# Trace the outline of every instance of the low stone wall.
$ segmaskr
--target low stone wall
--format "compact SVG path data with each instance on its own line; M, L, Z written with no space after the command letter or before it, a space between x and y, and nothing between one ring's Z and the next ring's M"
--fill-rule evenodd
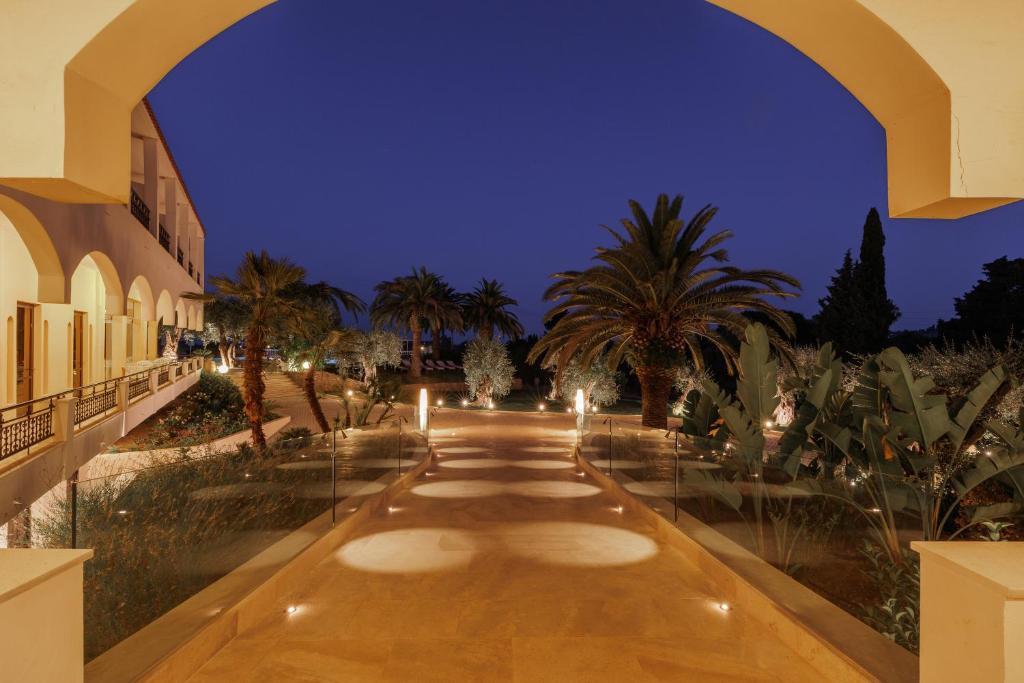
M404 473L385 490L367 497L357 510L332 527L330 510L293 532L86 665L85 676L88 683L121 683L125 681L185 681L238 634L258 623L278 608L282 598L300 591L305 587L309 574L317 564L354 536L355 531L373 516L380 513L431 464L431 452L415 467Z
M234 450L240 445L251 441L252 435L250 428L205 444L182 448L178 447L140 451L130 451L114 453L105 453L92 458L80 471L80 479L86 479L113 476L162 463L182 453L192 457L208 457L216 454ZM264 424L264 433L268 440L286 427L292 419L286 416Z
M578 463L603 488L617 497L630 512L644 516L653 526L658 541L677 549L714 581L727 601L742 608L796 651L823 675L823 680L840 683L875 681L890 683L912 683L918 681L918 658L851 615L681 509L675 525L653 509L624 490L617 482L595 467L577 452Z

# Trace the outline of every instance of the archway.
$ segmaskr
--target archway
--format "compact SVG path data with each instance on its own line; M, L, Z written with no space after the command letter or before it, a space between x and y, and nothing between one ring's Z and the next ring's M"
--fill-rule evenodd
M67 385L75 387L91 383L109 376L112 358L113 331L108 322L114 316L121 315L124 307L124 299L122 287L112 262L104 253L94 251L84 257L71 275L69 296L70 318L66 325L68 331L67 356L63 364L67 369ZM51 349L51 366L55 368L62 366L55 349Z
M65 299L65 276L58 254L45 228L29 209L9 196L0 193L0 228L6 235L12 246L0 251L0 258L4 253L13 254L9 249L16 249L13 242L18 241L24 249L20 250L16 259L12 256L5 260L3 268L4 278L18 283L20 288L26 285L25 277L30 277L33 291L25 299L42 303L62 303ZM31 264L31 275L21 266Z
M156 320L156 314L155 302L150 284L145 276L139 275L133 280L129 289L128 296L129 300L138 302L139 307L142 318L146 320Z
M959 3L910 3L894 0L708 0L775 33L825 68L871 111L886 130L891 215L952 219L1024 198L1024 76L1010 66L1024 61L1024 44L1016 33L1024 18L1024 6L1015 0L992 0L980 11L965 11ZM128 125L130 109L172 68L203 42L273 0L133 0L129 2L58 0L49 4L27 3L0 30L0 97L10 105L0 112L0 182L44 196L66 201L126 203L129 185ZM6 78L4 69L18 72Z
M162 290L156 303L156 318L159 324L164 325L173 325L175 318L175 308L168 290Z

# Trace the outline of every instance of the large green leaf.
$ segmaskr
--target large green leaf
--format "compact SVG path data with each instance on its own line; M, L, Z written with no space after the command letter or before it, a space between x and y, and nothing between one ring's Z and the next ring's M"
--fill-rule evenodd
M974 387L964 398L961 404L951 417L948 433L955 452L959 451L964 439L985 406L992 397L1006 383L1010 380L1010 373L1004 365L997 365L985 372Z
M745 341L741 343L739 364L740 376L737 386L737 395L750 419L759 425L772 418L780 401L777 382L778 368L778 361L772 358L768 332L762 323L754 323L746 328Z
M781 466L791 477L796 475L804 448L813 430L814 424L827 400L829 390L832 385L832 369L825 369L823 373L816 378L806 393L804 400L799 406L793 419L780 439L778 449L781 456Z
M991 420L986 422L987 429L1006 445L1009 450L1013 452L1024 451L1024 430L1018 430L1006 423L999 420Z
M934 444L948 433L952 425L947 408L947 400L945 395L929 393L936 387L930 377L915 378L903 353L892 346L879 355L879 382L887 391L887 396L892 409L889 414L889 421L896 431L899 439L916 443L921 452L929 455Z
M712 380L706 380L703 385L704 392L710 396L715 404L721 417L737 445L737 454L751 463L755 462L760 463L764 447L764 437L759 424L755 425L739 401L735 401Z
M692 469L685 469L683 476L683 481L688 488L694 491L711 496L727 505L735 511L740 510L743 500L742 494L737 487L730 482L716 477L708 470Z

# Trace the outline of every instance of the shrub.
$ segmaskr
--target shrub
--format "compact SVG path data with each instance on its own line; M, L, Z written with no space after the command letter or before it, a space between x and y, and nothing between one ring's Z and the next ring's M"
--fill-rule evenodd
M468 343L463 359L463 364L469 392L478 403L486 403L495 398L503 397L510 392L514 371L505 345L493 339L478 338Z
M166 409L157 415L152 429L139 439L139 447L146 449L156 449L170 447L185 447L203 444L248 428L248 424L244 412L244 402L240 391L233 381L221 375L203 372L197 385L181 396Z

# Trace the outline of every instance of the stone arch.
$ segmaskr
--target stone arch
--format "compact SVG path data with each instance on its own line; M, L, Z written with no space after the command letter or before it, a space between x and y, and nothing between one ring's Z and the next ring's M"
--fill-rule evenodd
M199 330L200 328L198 323L197 306L193 303L188 305L187 312L188 328L192 330Z
M105 291L105 312L112 315L123 315L125 308L125 300L124 291L118 273L111 259L105 254L99 251L92 251L81 260L72 273L72 277L68 279L68 292L67 301L71 301L71 288L73 284L74 274L84 264L91 262L98 272L102 280Z
M156 316L159 323L165 325L173 325L175 316L175 308L172 298L167 290L162 290L157 300L156 307Z
M128 292L128 298L141 302L141 311L143 319L148 320L156 320L156 306L151 287L147 278L142 275L138 275L132 282Z
M709 0L777 34L822 66L872 111L886 131L891 215L948 218L979 212L1024 197L1024 75L1014 66L1024 62L1024 43L1017 34L1024 17L1024 5L1017 0L989 0L982 9L965 8L962 3L929 3L889 0ZM274 0L95 0L53 0L47 3L24 3L0 29L0 99L8 105L0 114L0 183L63 201L126 203L129 185L129 115L132 108L168 71L209 38Z
M188 327L188 313L184 299L179 298L175 305L174 312L175 313L174 318L176 327Z
M38 276L38 288L37 301L41 303L63 303L65 299L65 276L58 254L45 228L31 211L21 203L6 195L0 194L0 220L6 218L12 225L27 249L34 265Z

